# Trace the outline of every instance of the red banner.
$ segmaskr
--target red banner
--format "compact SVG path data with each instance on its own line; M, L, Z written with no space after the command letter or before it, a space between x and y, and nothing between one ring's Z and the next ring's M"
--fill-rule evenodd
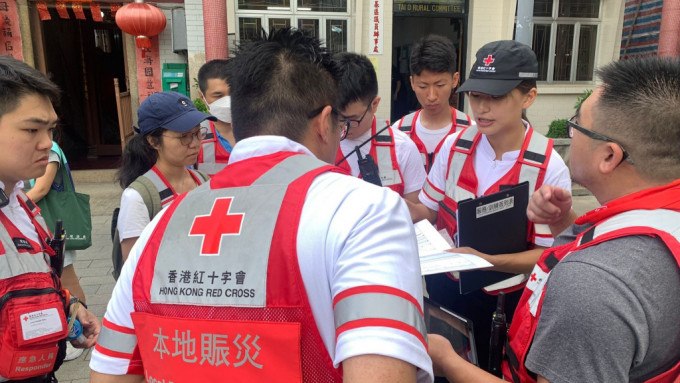
M147 97L156 92L162 91L159 46L158 35L150 38L151 44L151 48L136 49L137 75L138 81L139 99L140 103Z
M51 20L51 18L46 2L37 2L36 5L39 15L40 20L43 21L47 20Z
M66 7L66 3L65 2L57 1L56 4L56 8L59 15L62 19L69 19L70 17L68 11Z
M84 11L81 3L74 3L76 2L72 3L71 7L75 15L76 19L82 20L86 19Z
M90 8L92 19L92 20L100 22L104 21L103 20L100 5L97 3L91 3Z
M0 55L8 55L18 60L23 61L23 55L18 10L16 1L10 0L0 0L0 19L2 19L2 23L0 37Z
M120 9L121 5L122 4L110 4L110 8L111 16L114 17L115 17L117 11Z

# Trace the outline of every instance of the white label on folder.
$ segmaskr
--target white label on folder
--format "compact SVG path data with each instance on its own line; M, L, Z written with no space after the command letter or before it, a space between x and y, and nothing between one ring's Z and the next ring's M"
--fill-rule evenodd
M476 207L476 218L480 218L486 216L510 209L514 207L514 195L506 198L490 203Z

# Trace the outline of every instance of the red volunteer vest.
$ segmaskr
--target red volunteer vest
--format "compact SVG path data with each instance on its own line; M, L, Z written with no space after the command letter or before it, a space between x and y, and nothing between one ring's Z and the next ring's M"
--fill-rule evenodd
M202 142L197 161L197 169L206 173L211 177L226 167L230 156L230 153L223 147L219 141L214 123L210 120L210 131Z
M396 192L402 197L404 193L404 183L402 174L397 159L393 132L388 128L379 135L375 136L371 141L370 155L374 158L377 163L380 178L383 186L387 187ZM338 166L344 170L351 175L351 168L346 159ZM375 135L377 130L377 125L375 116L374 115L371 130L371 136ZM337 163L342 160L345 156L339 147L335 162ZM361 174L359 174L358 178L361 178Z
M135 311L132 315L138 343L135 353L142 355L143 367L132 368L128 373L144 374L147 380L180 382L211 381L258 382L278 381L293 382L341 382L341 370L335 368L317 329L297 262L296 240L301 211L308 189L316 176L338 168L323 164L310 156L287 152L280 152L242 161L229 166L209 183L177 198L160 220L142 253L132 282Z
M22 194L18 197L20 204L28 214L38 234L40 243L29 239L0 211L0 297L0 377L16 380L25 379L50 373L62 362L58 360L59 344L67 335L67 328L64 299L61 292L61 283L50 267L49 257L55 254L45 241L51 236L42 218L38 214L40 210L27 196Z
M537 263L516 310L508 335L508 342L505 349L506 359L503 364L503 374L506 380L517 383L536 382L537 375L527 370L524 364L536 331L540 318L546 283L553 268L563 259L572 253L608 240L631 235L650 235L658 237L666 244L680 267L680 233L677 229L677 223L680 218L680 206L678 202L680 181L676 181L672 184L636 193L592 211L579 218L575 223L580 224L591 222L593 226L578 236L574 242L546 250ZM676 383L680 381L680 360L673 368L647 381L647 383Z
M408 135L415 144L421 154L426 172L429 172L434 162L436 156L439 152L444 141L447 136L470 126L471 122L470 117L464 113L459 111L452 107L452 121L453 121L451 129L444 139L442 139L432 153L428 153L424 143L422 141L418 136L416 130L416 123L422 109L402 117L399 122L398 128L403 132Z
M457 180L456 186L468 192L460 199L432 189L430 184L426 183L426 192L431 195L436 194L440 195L435 199L440 200L440 210L438 214L437 228L446 228L447 232L453 237L457 230L456 213L459 200L476 197L478 186L478 179L474 167L474 152L482 135L472 127L465 131L469 134L461 133L452 147L449 157L446 182L447 190L451 187L450 183L455 182L451 177L451 167L455 156L465 155L465 159ZM537 133L529 126L525 135L524 141L515 165L502 177L482 194L487 195L499 192L501 185L515 185L528 180L534 187L530 187L530 193L540 188L544 180L546 169L552 153L553 142ZM527 179L531 175L521 171L523 166L529 166L538 168L536 179ZM543 153L536 153L528 150L538 140L548 140L540 144L535 144ZM534 225L530 223L528 242L534 240ZM465 136L471 136L475 133L471 141L467 140Z

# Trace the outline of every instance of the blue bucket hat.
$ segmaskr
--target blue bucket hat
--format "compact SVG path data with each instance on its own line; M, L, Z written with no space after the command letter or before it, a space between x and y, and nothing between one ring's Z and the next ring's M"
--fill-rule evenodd
M140 134L145 135L159 128L180 132L186 132L194 128L206 119L213 121L217 120L214 116L198 111L190 99L180 93L171 91L165 92L158 92L151 95L143 101L138 110L138 122L139 128L134 129Z

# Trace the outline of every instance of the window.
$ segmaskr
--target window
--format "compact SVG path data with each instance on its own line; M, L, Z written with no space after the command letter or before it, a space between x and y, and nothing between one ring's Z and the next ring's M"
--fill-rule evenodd
M533 22L534 21L532 46L537 56L539 64L539 81L556 82L574 82L593 81L598 31L600 23L600 10L601 0L534 0Z
M268 32L272 30L291 26L308 31L313 35L321 39L328 49L333 53L344 52L350 49L347 43L351 42L349 35L350 15L347 0L238 0L236 14L238 22L237 40L246 40L263 29Z

